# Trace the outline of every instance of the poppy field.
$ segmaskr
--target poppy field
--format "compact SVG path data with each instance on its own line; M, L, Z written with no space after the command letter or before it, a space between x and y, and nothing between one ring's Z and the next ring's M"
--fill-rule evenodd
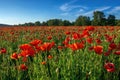
M70 27L40 27L34 26L36 27L0 27L0 80L120 80L120 27L105 26L103 27L96 26L96 27L91 26L81 27L74 27L76 26Z

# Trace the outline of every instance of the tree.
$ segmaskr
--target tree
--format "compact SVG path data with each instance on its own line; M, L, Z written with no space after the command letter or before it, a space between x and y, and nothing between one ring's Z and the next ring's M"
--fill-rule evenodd
M67 20L63 20L65 21L62 21L62 26L70 26L71 24L71 22Z
M48 26L62 26L62 20L60 19L51 19L47 21Z
M92 21L92 25L97 26L101 26L106 25L106 19L104 13L100 11L95 11L94 14L93 18L94 18Z
M34 26L34 23L30 22L29 21L28 26Z
M34 24L36 25L34 26L41 26L41 25L40 21L36 21Z
M43 21L41 24L41 26L48 26L47 22Z
M90 25L90 18L86 16L80 16L76 19L75 24L77 26L86 26Z
M120 20L117 19L115 22L116 27L117 26L120 26Z
M115 24L115 16L110 14L108 17L107 21L107 25L112 26L116 25Z

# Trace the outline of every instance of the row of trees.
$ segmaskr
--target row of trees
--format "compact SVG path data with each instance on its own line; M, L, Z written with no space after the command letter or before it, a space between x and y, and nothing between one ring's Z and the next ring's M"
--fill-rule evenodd
M91 21L90 17L86 16L79 16L74 22L70 22L69 20L55 19L51 19L47 21L41 23L40 21L37 21L34 23L31 22L23 24L19 24L19 26L86 26L90 25L97 26L120 26L120 20L117 20L115 16L110 14L110 16L109 14L107 18L106 18L103 12L99 11L95 11L93 14L93 18Z

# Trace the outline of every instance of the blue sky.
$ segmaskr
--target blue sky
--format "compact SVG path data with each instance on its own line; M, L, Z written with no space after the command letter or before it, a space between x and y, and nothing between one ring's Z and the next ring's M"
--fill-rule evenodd
M106 16L110 14L114 14L116 17L116 18L120 19L120 0L0 0L0 23L11 24L21 24L27 22L31 22L40 21L40 22L56 18L65 20L63 19L66 19L71 21L75 21L76 18L80 15L88 16L92 18L93 14L93 12L97 10L102 11L104 12Z

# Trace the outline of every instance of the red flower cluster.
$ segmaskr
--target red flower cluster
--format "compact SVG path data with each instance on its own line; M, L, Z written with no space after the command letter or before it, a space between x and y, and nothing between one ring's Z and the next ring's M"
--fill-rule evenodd
M82 43L72 43L74 44L69 44L68 47L72 49L74 52L74 50L78 50L84 48L84 44Z
M56 44L53 42L49 43L51 42L47 42L43 44L39 47L40 50L44 51L48 51Z
M21 51L22 50L20 54L22 57L34 56L35 54L36 53L34 49L31 45L27 44L24 44L20 46Z
M39 46L37 45L42 44L42 41L37 39L32 41L29 43L33 46Z

